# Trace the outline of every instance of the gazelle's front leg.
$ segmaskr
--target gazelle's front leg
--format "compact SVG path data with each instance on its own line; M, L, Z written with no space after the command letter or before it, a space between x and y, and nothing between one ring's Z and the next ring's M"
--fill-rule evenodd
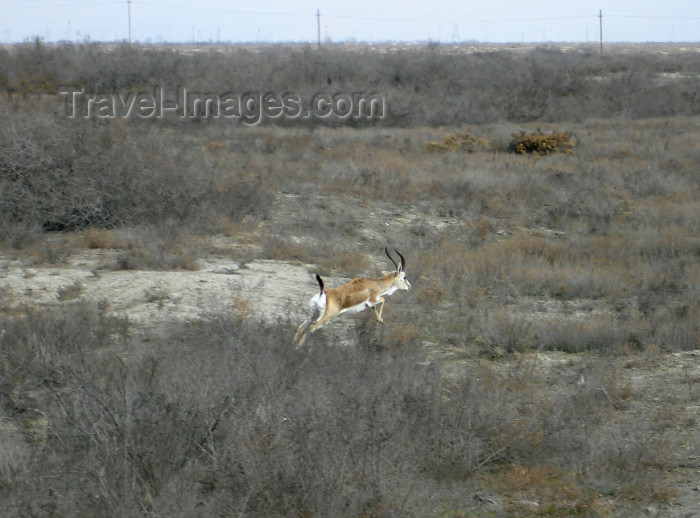
M383 323L382 314L384 304L385 300L383 298L379 298L378 300L378 304L374 306L373 307L376 317L378 323ZM379 309L377 309L377 306L379 306Z

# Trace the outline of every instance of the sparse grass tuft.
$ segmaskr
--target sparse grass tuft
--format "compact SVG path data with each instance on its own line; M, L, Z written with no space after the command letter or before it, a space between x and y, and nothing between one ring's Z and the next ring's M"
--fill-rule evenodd
M464 151L471 151L474 145L477 141L476 139L467 133L462 134L457 134L446 137L442 142L427 142L424 147L426 152Z
M62 302L73 300L79 297L83 293L84 289L84 285L80 280L76 280L75 282L71 284L58 289L58 299Z
M118 232L112 229L106 229L91 227L89 227L82 232L82 236L85 241L85 245L90 249L125 249L128 245L124 239L120 237Z
M203 239L171 223L167 222L161 225L136 228L120 233L117 243L122 245L116 259L116 268L123 270L138 270L142 269L163 270L194 270L198 269L198 259L203 247Z
M362 275L371 277L377 275L369 270L369 262L364 254L356 251L351 247L334 242L317 244L312 247L300 241L290 243L290 240L274 236L269 236L263 241L262 253L264 258L277 260L296 261L309 264L316 264L321 268L321 272L342 273L352 276Z

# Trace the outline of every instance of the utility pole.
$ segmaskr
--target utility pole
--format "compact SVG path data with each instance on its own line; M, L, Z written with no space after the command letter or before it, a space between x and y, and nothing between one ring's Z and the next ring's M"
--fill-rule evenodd
M603 19L602 10L603 9L599 10L599 24L600 30L599 28L600 36L600 53L602 57L603 51Z
M453 30L451 39L453 43L459 43L460 41L459 31L458 26L459 25L455 24Z
M132 38L131 17L131 6L132 0L127 0L128 10L128 41L130 45L132 42Z
M321 46L321 40L320 19L320 11L321 10L317 9L316 18L317 16L317 37L318 47L320 50Z

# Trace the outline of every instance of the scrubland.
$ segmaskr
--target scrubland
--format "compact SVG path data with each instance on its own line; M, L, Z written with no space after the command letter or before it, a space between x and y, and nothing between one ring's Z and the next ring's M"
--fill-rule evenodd
M697 490L700 394L697 352L700 341L700 62L697 51L635 49L600 57L591 51L517 50L459 53L437 46L384 53L366 49L317 51L307 48L186 52L148 47L48 46L36 41L0 52L0 146L0 235L3 264L60 265L86 249L116 253L115 269L193 271L206 255L224 256L237 266L262 259L300 264L331 279L374 275L390 266L381 251L387 243L403 251L413 289L388 298L382 326L374 323L370 312L330 323L297 351L290 344L305 297L289 301L296 307L271 322L240 293L208 317L155 330L135 324L103 304L83 300L79 282L66 287L49 307L13 301L7 281L0 277L0 514L13 516L532 516L694 516L700 507ZM387 97L390 115L382 121L270 123L254 127L209 120L161 121L70 119L57 113L56 88L70 83L95 92L116 92L167 82L219 88L378 91ZM308 297L317 289L309 274Z

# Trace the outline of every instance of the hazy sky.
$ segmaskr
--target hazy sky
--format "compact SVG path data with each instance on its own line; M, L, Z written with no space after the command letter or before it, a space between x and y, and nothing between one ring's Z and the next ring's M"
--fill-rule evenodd
M142 42L189 42L194 41L221 42L315 42L317 38L317 8L320 12L321 39L335 42L354 41L475 41L490 42L597 41L599 37L599 8L603 13L603 41L645 42L649 41L700 42L700 0L670 0L663 2L644 0L589 1L505 0L455 2L442 0L401 2L393 0L348 0L344 1L298 0L294 2L235 0L131 0L132 40ZM15 42L39 36L48 41L68 40L77 41L120 41L128 38L128 1L123 0L0 0L0 42Z

